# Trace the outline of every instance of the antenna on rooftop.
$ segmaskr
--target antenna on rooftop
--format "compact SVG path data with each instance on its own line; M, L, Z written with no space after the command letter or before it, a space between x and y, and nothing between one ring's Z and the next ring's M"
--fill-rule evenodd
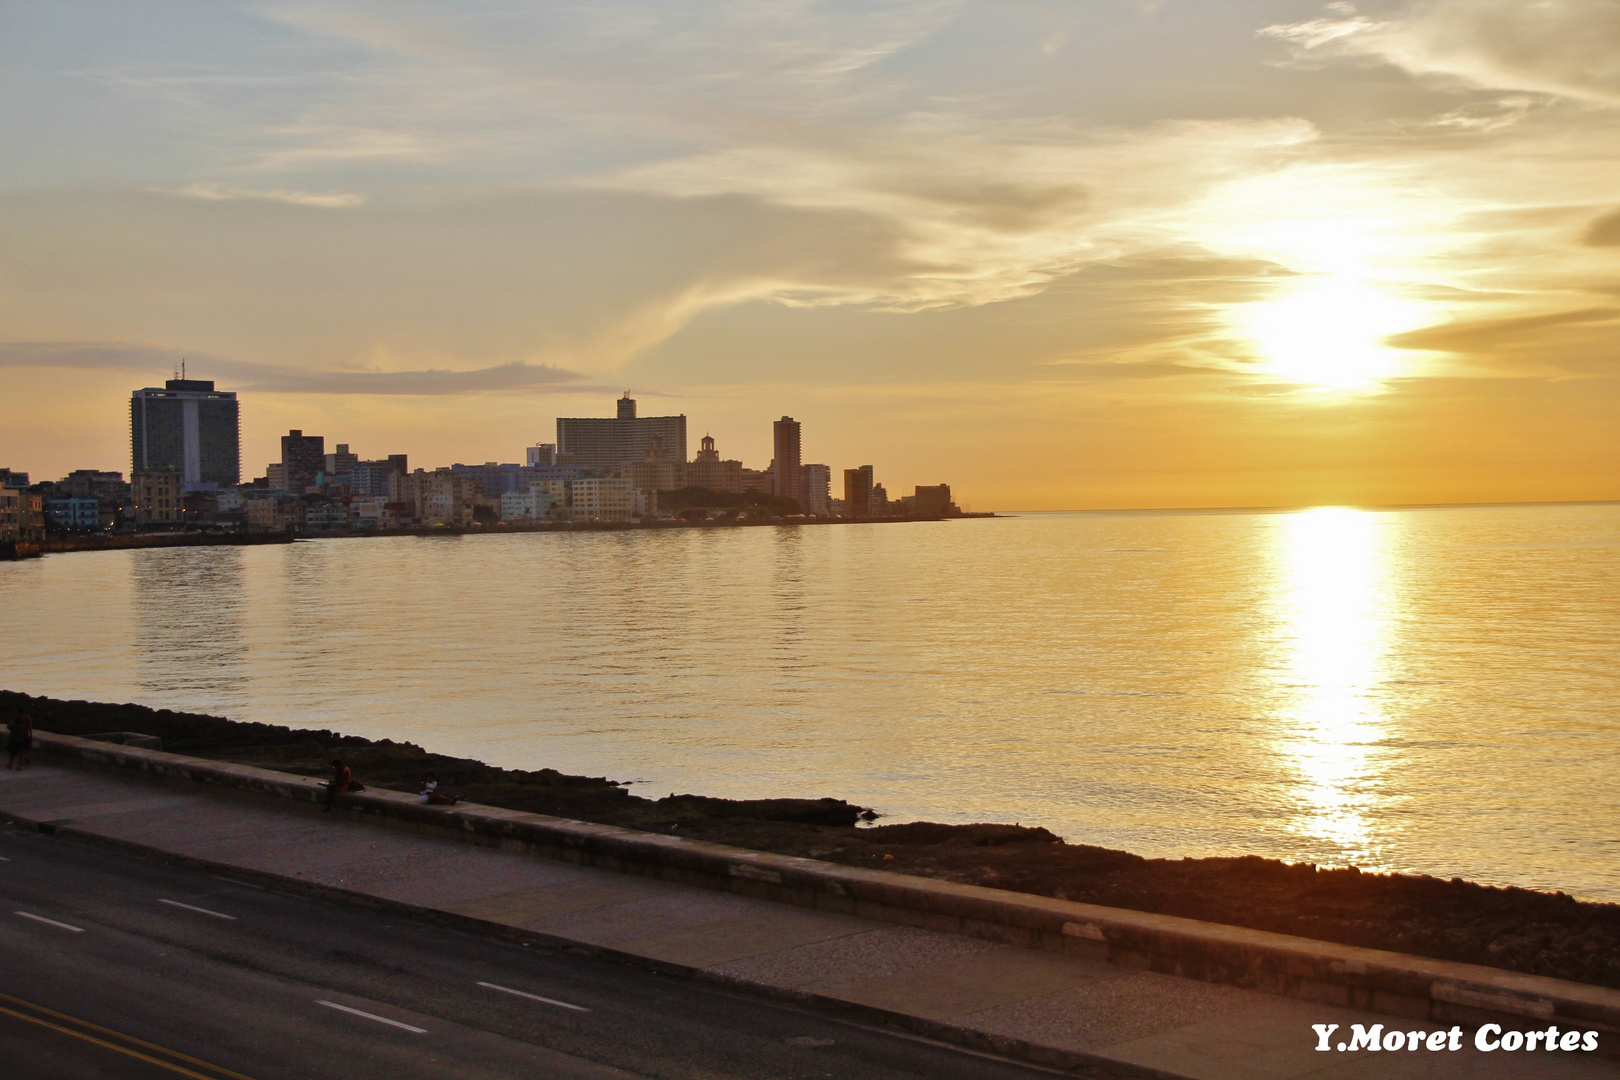
M186 380L186 359L182 357L180 369L180 380Z

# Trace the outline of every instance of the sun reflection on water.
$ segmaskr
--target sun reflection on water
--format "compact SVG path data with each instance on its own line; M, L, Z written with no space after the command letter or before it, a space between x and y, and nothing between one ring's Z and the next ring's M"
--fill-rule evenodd
M1382 801L1379 791L1382 766L1377 750L1387 731L1379 698L1390 642L1389 570L1382 514L1343 508L1321 508L1285 516L1278 543L1276 584L1283 652L1284 724L1281 749L1296 771L1297 786L1291 793L1292 830L1357 865L1377 865L1379 847L1371 811Z

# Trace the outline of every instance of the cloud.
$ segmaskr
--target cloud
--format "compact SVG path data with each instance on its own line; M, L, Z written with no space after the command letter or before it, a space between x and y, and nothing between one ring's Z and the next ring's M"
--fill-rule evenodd
M1013 386L1025 380L1116 382L1229 367L1220 337L1230 335L1220 315L1222 306L1260 301L1291 276L1286 268L1260 260L1228 259L1186 245L1091 266L1054 278L1046 287L995 304L898 311L851 305L791 308L757 302L706 311L678 335L654 347L626 368L625 378L734 386L772 372L806 386L820 383L865 387L903 378L918 385L1000 379Z
M357 193L334 193L308 192L282 189L260 190L231 187L213 183L196 183L182 188L170 189L157 188L152 190L162 193L217 202L244 199L250 199L284 203L292 205L332 209L359 206L365 202L365 196Z
M1620 326L1620 307L1595 307L1568 311L1480 320L1461 320L1404 333L1388 339L1387 344L1397 348L1449 352L1468 359L1473 371L1524 379L1620 376L1620 348L1615 347Z
M313 370L264 365L150 345L96 342L0 342L0 367L73 368L138 372L155 381L158 373L173 372L184 358L191 375L224 383L221 389L298 394L413 396L434 396L561 389L571 392L612 392L612 388L581 385L583 375L545 365L512 363L471 370L370 371Z
M70 191L0 194L0 321L11 340L187 341L215 353L273 365L297 356L297 366L421 370L536 362L567 370L606 372L683 327L698 311L757 298L883 296L923 266L903 255L894 224L855 210L799 210L740 196L669 198L625 192L551 189L331 209L255 199L204 200L149 192Z
M1595 247L1620 247L1620 208L1593 220L1583 234L1583 243Z
M1312 125L1300 120L1171 121L1134 128L1087 129L1057 121L1010 126L928 116L897 123L880 134L851 132L806 139L769 138L649 163L594 182L595 186L684 198L743 193L770 203L804 210L858 213L887 224L897 240L895 256L911 270L874 290L866 281L825 299L901 310L992 303L1027 294L1079 269L1187 238L1174 215L1217 185L1304 151L1318 136Z
M1468 353L1533 342L1542 338L1548 329L1595 323L1611 323L1620 319L1620 308L1589 308L1574 311L1486 320L1462 321L1427 327L1393 336L1386 342L1396 348Z
M1604 0L1409 0L1390 18L1378 19L1355 13L1345 4L1328 5L1335 14L1318 19L1266 27L1261 33L1293 44L1297 58L1309 60L1345 57L1376 58L1419 76L1441 76L1488 89L1529 91L1608 105L1620 105L1620 1Z
M463 5L336 0L322 4L280 1L254 9L311 58L314 94L232 135L239 154L209 191L346 191L385 176L413 175L416 195L442 180L463 188L492 175L511 186L630 191L659 199L742 198L799 211L860 217L889 240L890 276L787 273L762 265L746 288L701 286L683 301L690 308L767 294L786 304L871 305L899 310L995 302L1040 288L1052 278L1135 249L1143 222L1222 180L1309 144L1317 132L1301 119L1204 119L1112 125L1075 121L1064 108L1011 106L995 93L981 100L960 90L963 42L946 40L952 32L1016 34L1035 26L1041 41L1053 41L1055 12L1031 9L1009 20L966 0L819 0L769 5L737 0L681 5L640 2ZM1021 50L996 77L1016 86L1027 78L1028 54ZM1102 21L1138 18L1136 0ZM388 192L372 189L370 203L386 202Z
M431 370L384 372L306 371L287 369L259 369L249 366L243 368L241 377L247 380L244 389L289 393L435 396L455 394L532 391L557 388L583 381L583 375L549 366L516 362L473 370ZM566 386L571 391L612 393L612 387Z

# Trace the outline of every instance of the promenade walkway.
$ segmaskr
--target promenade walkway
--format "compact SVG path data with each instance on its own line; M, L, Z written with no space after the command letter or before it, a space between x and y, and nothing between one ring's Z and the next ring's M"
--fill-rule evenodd
M1466 1037L1459 1052L1318 1052L1312 1024L1339 1024L1335 1042L1354 1024L1432 1031L1432 1026L961 937L836 915L554 861L297 809L185 792L136 779L40 763L25 772L0 772L0 814L28 824L51 823L98 839L248 872L508 926L597 950L874 1021L908 1021L913 1030L1030 1055L1045 1049L1072 1066L1087 1060L1133 1075L1225 1080L1284 1080L1288 1078L1537 1078L1541 1080L1620 1078L1620 1063L1577 1053L1480 1053Z

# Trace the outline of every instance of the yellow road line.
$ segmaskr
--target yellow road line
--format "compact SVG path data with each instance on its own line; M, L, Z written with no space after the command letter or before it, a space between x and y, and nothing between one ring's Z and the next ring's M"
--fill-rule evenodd
M252 1080L242 1074L84 1020L0 992L0 999L107 1035L197 1066L236 1080ZM217 1076L205 1076L138 1052L53 1023L0 1006L0 1012L103 1046L158 1065L197 1080L217 1080Z

